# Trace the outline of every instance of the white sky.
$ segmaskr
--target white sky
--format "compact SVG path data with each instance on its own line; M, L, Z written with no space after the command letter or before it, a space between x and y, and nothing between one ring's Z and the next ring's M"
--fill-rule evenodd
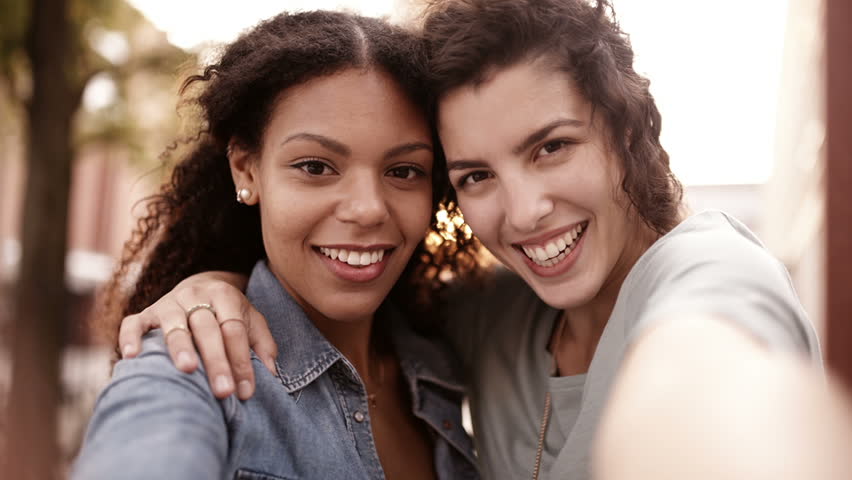
M651 79L652 89L663 117L663 144L671 155L674 172L687 184L763 183L771 174L785 26L788 0L613 0L618 17L625 31L630 33L636 55L636 69ZM226 42L256 22L284 10L348 8L372 16L394 15L394 5L405 0L241 0L237 1L187 0L129 0L139 9L178 46L190 48L206 42Z

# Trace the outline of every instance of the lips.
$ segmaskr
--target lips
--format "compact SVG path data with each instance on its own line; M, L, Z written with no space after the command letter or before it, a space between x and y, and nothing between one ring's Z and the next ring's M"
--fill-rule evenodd
M559 275L569 270L573 265L579 255L589 221L583 221L567 228L561 229L552 234L519 244L514 244L515 249L521 254L526 264L538 275L547 277Z
M362 250L361 251L342 248L338 249L339 248L318 247L320 252L331 259L346 263L351 266L367 266L382 261L386 250L384 249Z
M537 243L520 244L516 246L532 261L538 265L545 267L551 267L563 260L576 246L588 225L587 221L578 224L543 243Z
M343 245L312 247L327 268L340 279L349 282L361 283L370 282L380 277L388 264L388 258L392 256L395 247L390 245L361 246Z

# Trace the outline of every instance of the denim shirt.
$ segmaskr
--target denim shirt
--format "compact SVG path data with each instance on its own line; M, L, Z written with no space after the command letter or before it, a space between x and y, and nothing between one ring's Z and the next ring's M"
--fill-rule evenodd
M73 480L154 478L163 479L384 479L383 473L371 431L368 401L364 386L352 364L324 338L297 303L285 291L263 261L258 263L250 278L247 295L256 308L266 317L280 353L276 359L277 375L271 374L253 352L252 360L257 386L255 396L244 402L232 396L220 401L214 398L202 368L192 374L181 373L172 365L160 330L149 333L143 341L143 353L136 358L117 362L113 379L98 399L81 452L72 471ZM435 471L440 479L478 479L471 441L462 428L460 405L464 390L455 374L456 363L446 347L414 334L399 315L394 313L392 339L411 397L413 414L425 424L433 442Z

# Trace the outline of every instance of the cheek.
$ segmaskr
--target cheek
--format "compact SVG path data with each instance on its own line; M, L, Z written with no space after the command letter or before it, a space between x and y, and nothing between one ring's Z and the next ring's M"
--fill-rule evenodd
M432 206L431 191L428 192L408 195L392 201L391 204L400 229L405 237L407 237L415 246L423 238L431 222L432 216Z
M491 196L473 197L466 197L460 196L458 200L460 208L463 214L465 222L479 239L488 248L496 243L502 216L499 204Z
M271 255L275 252L279 254L287 254L292 250L300 247L304 240L320 220L328 214L315 196L297 192L291 192L283 188L272 189L264 188L260 200L261 218L264 242L267 250Z

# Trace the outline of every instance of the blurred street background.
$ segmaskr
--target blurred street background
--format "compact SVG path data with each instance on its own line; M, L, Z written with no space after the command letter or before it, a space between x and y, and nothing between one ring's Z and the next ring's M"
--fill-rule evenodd
M60 478L76 452L98 392L109 378L111 346L103 345L87 325L99 306L98 290L107 280L142 207L137 202L156 191L172 166L160 155L169 143L183 135L177 92L182 79L216 57L218 44L232 40L239 32L284 9L345 8L403 23L417 18L417 0L212 1L112 0L0 0L0 413L0 451L0 478L5 452L14 452L15 436L43 435L41 428L57 428L58 443L39 437ZM847 0L613 0L616 12L635 49L637 70L649 77L663 117L663 144L671 155L674 171L687 186L687 199L693 210L720 208L743 220L787 266L802 301L819 332L832 366L851 375L852 332L845 324L852 312L849 299L839 297L841 282L852 282L851 260L852 185L838 182L851 180L849 135L835 133L850 130L850 60L836 61L852 52L851 34L832 34L830 9L842 3L836 24L852 24ZM28 407L45 413L58 403L58 416L40 415L39 426L21 426L17 415ZM29 397L14 392L28 387L40 401L37 405L15 403Z

